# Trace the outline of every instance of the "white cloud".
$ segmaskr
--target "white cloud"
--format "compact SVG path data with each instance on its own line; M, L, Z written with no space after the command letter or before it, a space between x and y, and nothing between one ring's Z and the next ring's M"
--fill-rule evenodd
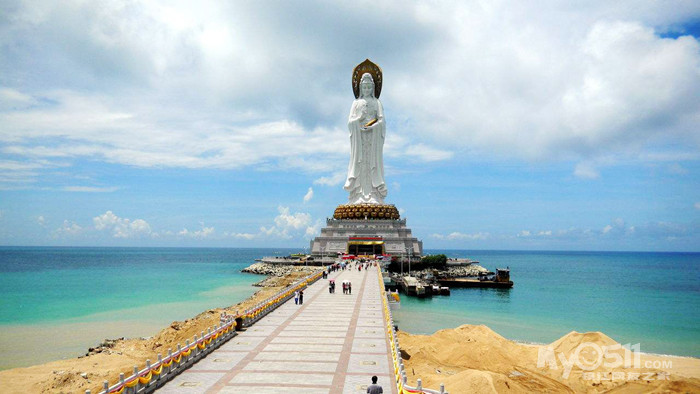
M231 237L236 238L250 240L251 240L257 237L256 236L255 234L247 233L232 233L234 234L229 234Z
M575 168L574 175L580 178L589 179L598 179L600 176L599 172L595 169L591 163L578 163Z
M94 228L99 231L109 231L114 238L134 238L147 236L151 235L152 231L150 226L144 219L136 219L132 220L125 218L121 218L117 216L111 211L108 211L103 214L95 217L93 219Z
M458 150L536 160L590 160L607 155L651 157L650 153L676 155L679 149L695 151L700 143L695 127L700 121L700 90L698 41L694 37L662 38L657 35L700 17L700 7L691 2L589 1L585 7L569 2L550 2L535 8L521 2L477 3L454 1L426 4L383 3L380 12L370 16L353 2L336 2L332 11L314 4L251 5L208 2L198 5L135 1L129 4L70 1L21 3L9 11L0 35L0 43L8 52L0 62L4 86L0 86L0 151L30 163L60 158L68 163L81 158L142 167L215 168L289 168L331 174L317 179L316 184L339 184L344 177L335 163L347 159L348 145L345 121L352 97L348 90L348 70L367 55L365 30L357 27L366 22L376 27L373 57L385 70L383 96L388 122L386 153L392 157L407 157L426 162L451 159ZM656 146L680 146L667 152L649 152ZM303 30L292 16L307 15ZM593 173L582 168L577 175L590 177ZM33 168L32 179L47 167Z
M342 184L346 179L347 173L343 171L339 171L334 173L330 176L325 176L315 179L313 183L315 184L329 186L336 186Z
M452 233L445 235L440 234L436 233L431 235L432 237L437 239L452 240L483 240L487 239L491 236L488 232L482 233L483 232L468 234L457 232L452 232Z
M305 227L309 225L311 221L311 216L307 213L298 213L290 214L290 209L287 207L279 206L278 208L279 214L274 220L276 226L281 229L287 229L291 228L296 229L300 229Z
M319 220L312 226L308 226L305 231L304 237L308 239L311 239L318 235L322 226L322 222Z
M405 149L407 156L413 158L417 158L424 162L443 161L452 158L453 152L448 151L434 148L427 146L424 144L418 144L409 146Z
M42 227L46 227L46 221L44 217L45 216L39 215L36 220L38 225ZM0 213L0 218L1 216L1 211Z
M700 202L696 202L694 205L694 208L698 210L700 210Z
M311 215L307 213L297 212L292 214L289 207L279 206L278 209L279 214L274 219L274 225L269 227L262 226L260 229L260 236L275 237L285 239L289 239L302 236L309 237L318 232L321 225L319 221L312 225Z
M202 226L200 230L191 231L184 227L180 232L177 233L178 236L191 238L202 239L207 238L213 235L215 231L214 227L206 227Z
M312 187L309 187L309 188L306 194L304 195L303 199L304 203L306 203L312 199L314 195L314 193Z
M455 232L448 234L432 234L431 237L437 240L444 241L446 245L452 245L469 240L480 240L494 242L509 242L519 246L555 248L559 245L582 245L579 247L588 248L602 245L609 250L617 250L634 245L644 244L648 245L652 244L662 249L671 248L675 245L692 245L700 236L700 225L693 223L685 224L659 221L633 225L629 225L623 218L617 218L599 229L584 228L576 226L557 230L523 230L515 234L479 232L470 234Z
M53 231L52 235L55 237L59 237L74 236L81 233L83 230L83 228L77 224L73 222L68 220L64 220L61 227Z
M625 221L621 218L616 218L609 224L605 226L602 230L602 234L608 236L617 236L625 234L630 234L634 232L634 227L628 227Z
M0 110L8 110L24 108L28 107L36 103L36 100L31 96L20 92L16 90L8 88L0 88Z
M66 186L61 190L72 192L89 192L104 193L108 193L113 192L120 189L117 187L100 187L80 186Z

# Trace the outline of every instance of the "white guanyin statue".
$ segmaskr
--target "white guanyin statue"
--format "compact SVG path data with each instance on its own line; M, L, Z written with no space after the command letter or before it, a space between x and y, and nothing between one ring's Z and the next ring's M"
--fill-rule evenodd
M375 64L371 63L379 73L379 88L375 91L375 82L371 72L362 73L358 86L354 85L356 98L353 102L349 116L348 123L351 145L351 151L347 179L343 188L349 192L349 204L355 204L366 203L383 204L387 193L387 189L384 178L383 155L383 148L386 129L383 108L379 98L374 96L381 88L381 71Z

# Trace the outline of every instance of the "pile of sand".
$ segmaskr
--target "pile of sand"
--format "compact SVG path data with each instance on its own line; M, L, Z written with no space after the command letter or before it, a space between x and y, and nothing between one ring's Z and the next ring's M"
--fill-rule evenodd
M592 353L606 346L607 352L603 360L614 364L612 353L620 354L624 358L624 349L609 349L617 344L614 340L600 332L579 333L573 332L548 345L541 346L521 344L506 339L485 326L464 325L454 329L441 330L430 336L416 335L400 332L399 340L410 385L416 385L416 378L422 378L423 387L438 389L441 383L445 384L446 390L452 393L483 392L599 392L607 391L622 392L700 392L700 359L680 357L658 356L641 354L639 368L620 366L608 367L602 364L596 368L598 357ZM584 370L574 363L567 377L564 377L564 368L560 361L560 356L572 361L579 356ZM557 370L544 363L538 367L538 357L545 361L548 348L557 359ZM672 363L670 368L661 368L664 361ZM651 368L643 368L648 364Z
M91 351L89 355L74 359L61 360L35 366L0 371L0 386L2 393L83 393L89 388L94 394L101 391L103 381L107 380L111 386L117 382L121 372L130 377L135 365L140 369L144 368L147 359L156 362L158 352L165 357L170 347L174 352L178 343L184 345L186 340L192 341L193 337L219 323L220 315L224 311L229 314L249 308L262 301L302 277L308 275L308 272L298 271L274 280L273 286L263 288L246 300L230 307L208 310L191 319L175 322L149 339L124 339L112 341L106 346Z

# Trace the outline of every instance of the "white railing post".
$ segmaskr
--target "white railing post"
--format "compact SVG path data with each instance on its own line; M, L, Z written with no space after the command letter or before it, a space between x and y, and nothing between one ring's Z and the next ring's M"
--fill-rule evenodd
M153 379L153 375L154 376L151 371L152 368L150 359L147 359L146 361L146 365L147 371L146 375L151 374L151 377L148 383L147 383L143 386L146 387L150 384Z
M133 370L134 371L133 374L134 375L136 380L136 384L133 389L133 392L136 393L140 387L139 377L139 373L138 366L136 365L134 365Z
M161 368L161 373L156 376L156 380L160 380L161 377L164 373L164 371L162 367L163 365L162 357L160 353L157 354L157 355L159 367Z

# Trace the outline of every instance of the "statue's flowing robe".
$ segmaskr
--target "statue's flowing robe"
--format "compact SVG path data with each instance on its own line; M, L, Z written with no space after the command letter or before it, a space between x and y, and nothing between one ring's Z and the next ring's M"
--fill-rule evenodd
M353 101L348 121L348 126L351 143L351 152L347 179L343 188L349 192L349 199L350 203L370 202L383 203L383 199L387 193L384 177L383 156L383 147L386 129L385 125L383 107L380 101L376 99L376 107L368 104L369 113L363 116L362 109L367 103L363 97ZM369 138L370 147L368 152L363 152L362 141L362 134ZM361 129L370 119L378 119L374 126L366 130Z

